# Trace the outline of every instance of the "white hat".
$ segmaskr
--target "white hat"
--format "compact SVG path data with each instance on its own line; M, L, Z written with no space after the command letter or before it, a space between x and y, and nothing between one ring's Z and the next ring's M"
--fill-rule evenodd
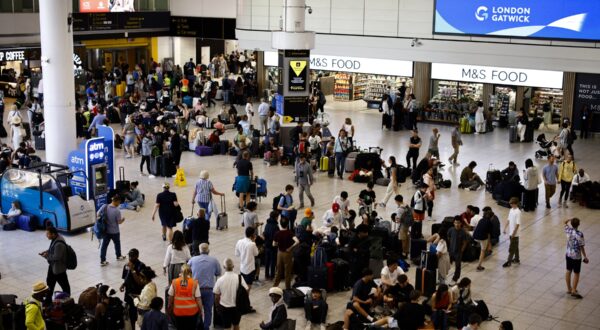
M21 124L22 121L20 117L18 116L14 116L11 120L12 125Z
M273 287L269 289L269 295L274 294L281 296L283 296L283 292L281 288L277 287Z

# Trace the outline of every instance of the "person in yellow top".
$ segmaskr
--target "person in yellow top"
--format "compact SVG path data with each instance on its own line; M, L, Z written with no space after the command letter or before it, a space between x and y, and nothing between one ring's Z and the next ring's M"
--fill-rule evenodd
M568 207L567 202L569 198L569 193L573 179L574 175L577 174L577 167L575 163L572 158L572 154L566 154L564 161L560 165L558 171L558 179L561 185L561 189L559 197L558 206L560 209L562 199L564 194L564 200L563 204L566 209Z
M198 283L192 276L191 268L185 263L181 269L181 276L173 280L168 290L169 301L168 310L170 314L174 317L177 329L194 329L198 323L198 317L202 318L203 309L202 304L200 290Z
M31 297L25 301L26 306L25 309L25 325L27 330L45 330L45 322L42 313L42 303L41 303L47 294L48 288L45 283L41 281L34 283Z

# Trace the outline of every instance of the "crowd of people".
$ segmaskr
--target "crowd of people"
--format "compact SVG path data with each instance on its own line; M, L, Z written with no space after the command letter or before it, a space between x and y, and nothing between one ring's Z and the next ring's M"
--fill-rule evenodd
M162 239L169 242L162 265L168 286L164 300L156 282L157 272L141 261L144 252L134 248L122 255L120 240L120 226L125 220L120 209L139 210L145 203L136 181L126 194L115 193L97 215L107 224L100 248L100 264L106 267L108 245L113 242L116 260L124 262L119 290L124 299L117 298L117 291L101 284L89 291L97 294L86 311L95 329L123 329L126 322L144 329L209 329L212 325L239 330L243 315L254 312L249 299L253 286L267 284L272 310L259 325L261 329L280 329L288 322L287 297L296 287L308 288L302 301L307 326L323 327L342 318L336 329L388 328L415 329L431 324L437 329L447 329L450 325L469 330L475 329L490 316L481 311L482 302L474 299L470 278L461 276L462 262L477 262L476 271L485 271L484 264L504 233L509 241L509 255L504 268L520 264L519 243L521 228L521 205L526 211L536 209L538 185L543 181L547 208L559 182L561 186L558 206L566 207L572 182L580 182L586 174L576 167L566 139L563 149L569 150L559 167L550 156L548 164L540 171L527 159L523 176L525 193L508 199L510 210L506 219L499 219L490 206L467 205L465 212L444 219L426 238L422 229L427 219L432 220L436 194L442 183L439 145L441 134L437 128L432 129L425 155L419 160L423 142L417 129L416 114L419 107L413 94L408 95L408 111L402 111L404 95L398 92L392 106L385 99L381 111L390 116L394 126L405 126L412 131L406 156L406 164L416 188L414 194L404 196L398 192L402 168L393 155L381 164L390 178L384 198L377 199L373 180L360 192L354 208L347 191L339 192L317 223L314 209L315 201L311 191L317 169L323 170L321 160L325 157L332 160L335 175L344 179L346 160L350 152L357 150L355 126L349 117L334 137L329 130L329 123L318 117L324 110L318 88L314 94L314 117L307 132L301 122L291 130L289 146L282 142L280 119L267 98L263 98L257 110L259 128L254 130L252 99L257 96L248 54L217 55L207 67L196 66L191 59L181 68L175 66L169 70L154 62L137 64L133 70L119 65L113 72L90 83L77 115L78 137L93 137L99 125L121 124L124 150L128 158L141 156L140 173L145 166L149 176L170 176L174 174L159 173L150 166L156 156L168 158L174 168L178 168L182 152L189 149L190 143L209 147L220 154L225 141L225 153L235 155L237 178L235 186L244 234L222 261L210 255L209 235L213 196L225 196L211 183L208 170L201 171L191 199L198 212L182 230L177 230L180 200L165 182L155 200L152 218L160 217ZM26 308L26 325L32 329L42 329L51 325L42 312L52 301L56 283L66 293L71 293L67 272L71 251L64 237L52 226L45 231L51 247L40 254L49 264L46 282L36 283ZM273 201L273 208L263 224L256 214L256 203L250 199L249 184L255 178L251 158L257 155L270 165L293 165L294 178ZM579 218L566 221L564 231L567 236L566 277L568 295L582 299L577 289L582 262L588 262ZM406 273L409 262L420 263L422 249L437 262L426 269L438 272L432 283L411 283ZM474 170L478 163L471 161L460 174L461 187L476 190L487 184ZM328 307L326 291L344 291L351 288L350 300L342 312ZM224 105L214 122L208 120L207 111L216 95L215 89L222 89ZM462 140L459 128L455 127L450 137L454 152L448 161L457 167ZM521 179L515 163L500 173L503 181L513 182ZM121 80L126 82L127 94L116 101L112 88ZM231 144L222 136L231 127L238 131ZM499 328L506 330L513 329L511 321L503 321ZM393 200L393 213L386 214L386 206ZM19 205L14 205L7 221L16 214ZM196 104L187 103L192 96L198 98ZM215 77L222 78L222 85L215 85ZM242 115L238 113L237 106L245 106ZM229 74L241 74L234 81ZM237 271L234 266L236 258L240 265ZM311 207L305 207L305 194ZM294 201L297 189L299 204Z

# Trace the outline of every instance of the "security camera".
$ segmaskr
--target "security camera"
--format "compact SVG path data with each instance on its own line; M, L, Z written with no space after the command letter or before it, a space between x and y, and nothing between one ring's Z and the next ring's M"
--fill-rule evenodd
M308 14L312 14L313 11L311 6L306 6L304 7L308 10Z
M411 47L417 47L422 45L421 41L417 38L414 38L411 43Z
M415 40L412 40L411 45L411 47L415 47Z

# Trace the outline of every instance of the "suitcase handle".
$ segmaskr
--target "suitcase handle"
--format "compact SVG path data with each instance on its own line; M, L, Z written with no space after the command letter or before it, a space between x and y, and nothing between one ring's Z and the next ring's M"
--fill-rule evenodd
M119 169L119 179L120 181L124 181L125 175L125 170L123 166L120 166Z
M422 250L421 253L421 258L420 265L421 269L426 269L426 267L428 263L428 259L429 255L428 250Z
M196 203L192 203L192 207L190 217L193 217L194 213L194 208Z
M220 196L221 209L223 210L223 213L227 213L226 211L226 207L225 194L224 194Z

